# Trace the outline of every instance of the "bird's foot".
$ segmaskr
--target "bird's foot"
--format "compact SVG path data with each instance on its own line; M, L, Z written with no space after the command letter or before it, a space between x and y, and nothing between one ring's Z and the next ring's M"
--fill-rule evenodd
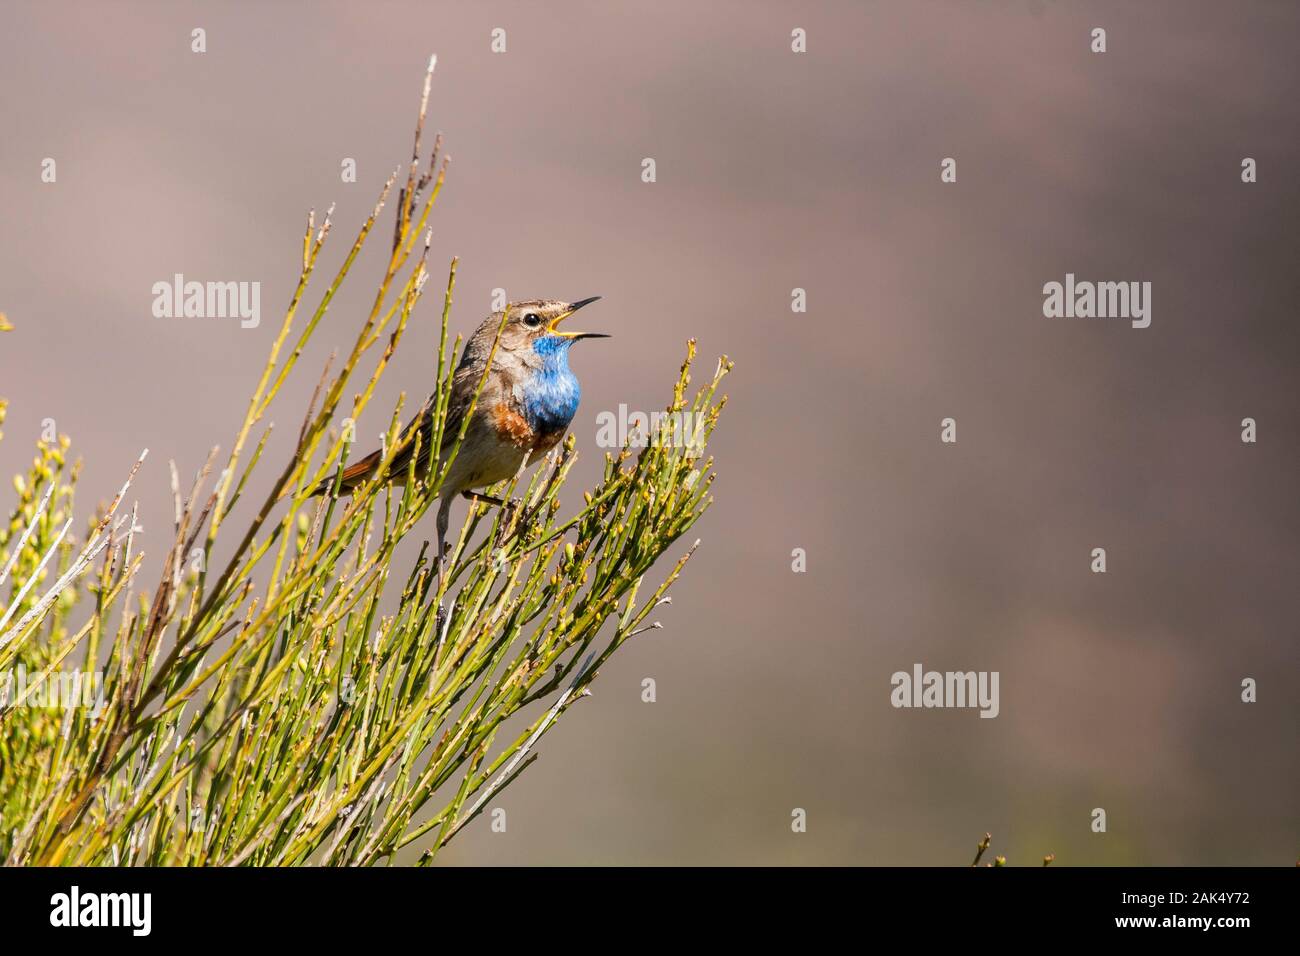
M522 499L515 497L505 499L495 496L470 490L462 491L462 495L465 499L508 509L512 508L516 509L522 505Z
M525 511L523 499L516 497L504 499L494 496L472 491L464 491L461 495L469 500L494 505L501 508L503 512L503 520L499 523L498 547L514 534L522 531L524 525L531 522L532 512Z

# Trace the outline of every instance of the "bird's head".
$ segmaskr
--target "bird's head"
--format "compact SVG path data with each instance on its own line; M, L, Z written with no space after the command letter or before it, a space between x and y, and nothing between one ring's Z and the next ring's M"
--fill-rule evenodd
M510 305L498 348L507 352L563 350L577 341L586 338L609 337L602 333L571 331L560 327L562 322L575 312L600 298L596 296L572 302L549 300L531 300ZM489 344L501 321L501 313L497 313L484 323L483 330L487 333Z

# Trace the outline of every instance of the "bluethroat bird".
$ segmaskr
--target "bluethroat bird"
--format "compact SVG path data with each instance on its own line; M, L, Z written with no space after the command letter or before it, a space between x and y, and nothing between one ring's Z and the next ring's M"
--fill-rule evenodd
M570 303L548 300L530 300L511 305L503 328L501 311L483 321L467 343L453 378L439 458L440 468L446 462L488 363L500 328L500 339L460 448L441 487L437 524L439 570L442 564L451 503L457 495L502 506L506 501L473 491L513 477L526 460L534 464L561 441L576 412L581 388L567 361L571 346L580 339L609 337L601 333L561 331L558 325L570 315L601 297L595 296ZM418 430L424 429L414 474L427 475L437 396L431 396L401 434L401 447L388 467L388 482L405 484ZM377 450L320 483L312 494L330 494L337 479L345 494L373 477L384 456Z

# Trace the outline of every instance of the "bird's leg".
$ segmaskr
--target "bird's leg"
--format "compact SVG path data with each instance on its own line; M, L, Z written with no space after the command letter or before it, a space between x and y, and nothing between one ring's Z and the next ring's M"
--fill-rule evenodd
M500 507L517 507L521 503L519 499L513 498L507 500L494 496L470 490L462 491L462 496L468 500L477 501Z
M441 575L446 549L446 537L449 524L451 497L444 497L440 503L436 519L436 526L438 543L437 558L437 565Z
M522 505L522 500L515 498L506 499L470 490L462 491L462 496L471 501L480 502L502 508L507 513L507 522L514 519Z
M498 506L506 512L506 526L514 522L516 534L531 520L532 516L531 512L521 515L523 508L523 499L515 498L503 499L498 497L468 490L461 493L468 500Z
M452 498L448 496L441 500L436 519L437 543L436 565L438 573L438 599L437 624L440 632L444 615L442 600L443 594L446 584L445 554L446 548L446 536L449 524L449 517Z

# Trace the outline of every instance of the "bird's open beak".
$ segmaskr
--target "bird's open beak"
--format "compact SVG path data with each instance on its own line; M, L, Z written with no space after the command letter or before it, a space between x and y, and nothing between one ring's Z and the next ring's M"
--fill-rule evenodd
M570 304L568 309L554 319L548 329L550 333L576 340L587 338L611 337L603 333L581 332L561 331L558 327L563 320L585 306L600 299L600 296L593 296Z

